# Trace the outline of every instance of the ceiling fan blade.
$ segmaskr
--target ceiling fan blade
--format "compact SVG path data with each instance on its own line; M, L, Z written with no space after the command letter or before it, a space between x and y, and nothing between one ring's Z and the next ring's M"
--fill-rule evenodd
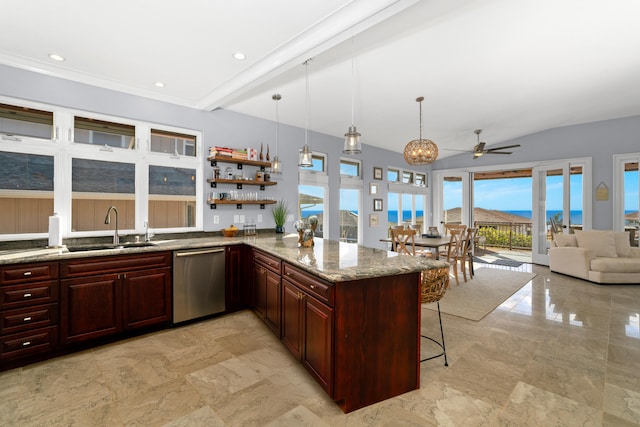
M475 146L473 151L476 152L483 152L484 150L485 144L486 146L485 142L477 142L479 143Z
M515 145L510 145L498 147L491 148L488 150L486 151L491 151L507 149L520 147L522 145L518 144L513 144Z
M498 151L497 151L488 150L484 152L487 154L512 154L512 152Z

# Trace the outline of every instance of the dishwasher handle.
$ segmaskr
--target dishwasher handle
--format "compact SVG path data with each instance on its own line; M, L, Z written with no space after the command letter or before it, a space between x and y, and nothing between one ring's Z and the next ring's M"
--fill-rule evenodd
M217 248L215 249L205 249L198 251L190 251L176 252L175 255L177 257L184 257L200 255L206 254L219 253L224 252L224 248Z

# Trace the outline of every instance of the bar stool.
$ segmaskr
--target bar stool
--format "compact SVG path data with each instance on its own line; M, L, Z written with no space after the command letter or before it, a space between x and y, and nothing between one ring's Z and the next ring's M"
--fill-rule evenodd
M443 350L439 354L421 359L420 362L433 359L444 355L445 364L443 365L448 366L442 322L439 302L444 295L449 285L449 267L443 267L441 268L431 269L422 271L421 276L421 303L437 303L438 313L441 335L441 342L427 336L421 334L421 337L429 340L437 344Z

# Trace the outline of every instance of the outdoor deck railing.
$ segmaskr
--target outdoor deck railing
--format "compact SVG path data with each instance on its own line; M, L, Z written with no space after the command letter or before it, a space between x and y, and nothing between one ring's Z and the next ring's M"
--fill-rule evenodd
M532 245L532 223L510 222L497 222L475 221L473 225L479 229L477 235L481 244L496 247L503 247L511 249L531 249ZM484 237L484 239L479 238Z

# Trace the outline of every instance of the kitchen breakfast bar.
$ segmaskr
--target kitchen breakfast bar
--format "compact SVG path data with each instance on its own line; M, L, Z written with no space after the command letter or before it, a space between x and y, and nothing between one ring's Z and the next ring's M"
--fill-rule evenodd
M363 247L353 244L315 238L313 247L298 247L297 236L258 235L238 238L213 237L160 240L149 246L78 252L56 249L25 250L23 254L0 252L0 268L5 276L40 265L47 265L47 283L52 287L67 281L73 285L81 280L54 278L59 269L62 278L68 266L85 258L95 266L102 260L122 261L132 257L138 259L187 249L225 246L227 273L227 312L241 308L251 308L279 338L345 413L420 388L420 367L421 271L444 268L449 265L441 261L401 255L389 251ZM64 312L73 305L63 300L74 291L60 291L61 321L51 320L50 330L60 324L61 335L71 342L72 335L65 333L65 328L72 330L74 312ZM241 303L230 309L229 300L234 294ZM0 282L0 286L9 289L8 283ZM59 344L52 347L65 347L61 338Z

